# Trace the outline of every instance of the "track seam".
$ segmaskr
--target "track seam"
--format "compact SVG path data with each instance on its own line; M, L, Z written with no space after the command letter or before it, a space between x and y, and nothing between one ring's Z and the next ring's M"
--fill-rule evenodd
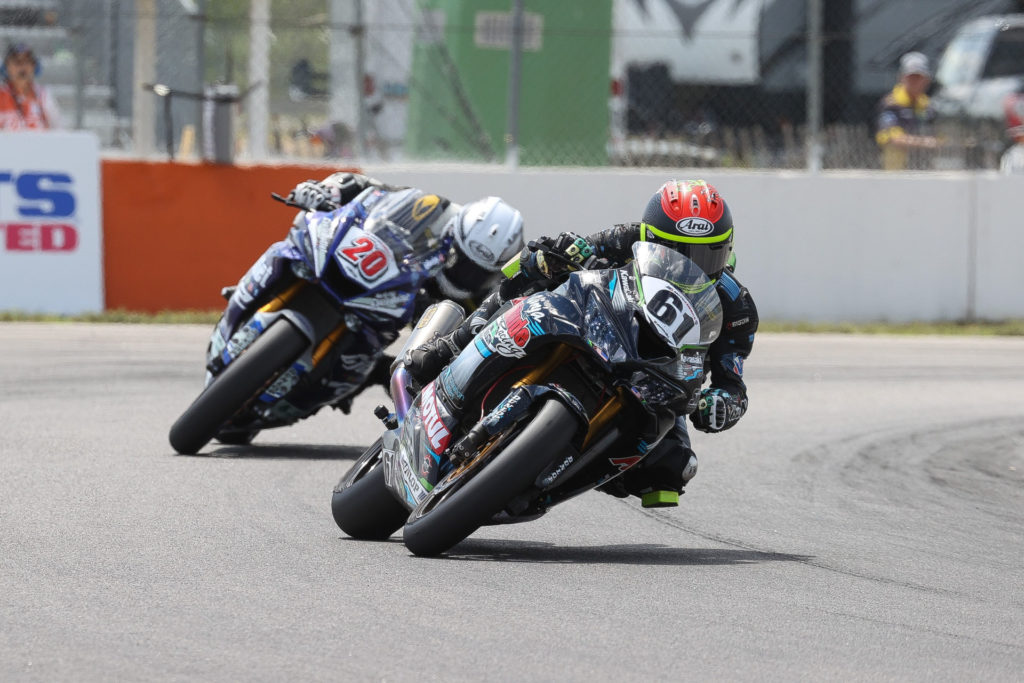
M755 546L701 532L658 514L630 505L627 500L619 500L620 504L664 525L681 530L703 539L769 556L789 555L794 557L793 562L822 570L871 581L949 597L965 598L978 600L972 596L918 584L903 582L851 571L845 570L822 563L800 559L797 554L766 550ZM1017 651L1024 651L1024 645L1009 643L942 631L901 622L890 622L845 612L821 609L825 613L875 623L904 628L911 631L923 632L959 640L971 641L995 645Z

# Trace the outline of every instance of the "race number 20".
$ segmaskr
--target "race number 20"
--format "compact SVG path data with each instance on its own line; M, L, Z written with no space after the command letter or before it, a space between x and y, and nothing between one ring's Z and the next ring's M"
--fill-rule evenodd
M368 237L359 237L354 242L352 246L341 249L341 253L346 260L358 266L360 270L367 280L376 280L387 266L388 258Z

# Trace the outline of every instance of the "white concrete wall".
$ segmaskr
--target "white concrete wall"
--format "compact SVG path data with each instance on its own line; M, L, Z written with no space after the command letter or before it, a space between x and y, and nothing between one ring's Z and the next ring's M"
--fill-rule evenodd
M464 202L490 194L500 195L524 213L528 238L570 229L587 235L617 222L638 220L649 196L669 177L702 177L715 184L730 204L736 225L737 276L749 287L764 319L799 321L892 321L1024 318L1024 233L1020 224L1024 209L1024 179L972 174L788 173L780 172L605 170L507 170L459 166L427 168L372 166L365 171L387 181L418 186Z
M988 177L978 180L976 237L977 247L977 275L975 279L977 315L983 318L1024 317L1024 178Z

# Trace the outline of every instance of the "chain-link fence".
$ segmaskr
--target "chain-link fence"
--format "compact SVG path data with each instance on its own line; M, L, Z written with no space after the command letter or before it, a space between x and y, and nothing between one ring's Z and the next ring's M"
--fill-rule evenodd
M1024 21L1014 16L1019 3L995 0L767 0L51 0L0 0L0 40L30 44L42 67L37 79L57 96L63 127L94 129L105 148L134 154L217 159L317 159L345 163L432 160L543 165L804 168L809 164L808 133L820 119L821 168L883 168L878 132L879 104L900 82L899 57L913 50L928 56L934 79L931 104L896 102L904 132L931 140L902 156L904 168L995 168L1007 145L1002 102L1024 82ZM969 24L980 15L1003 17ZM820 90L811 76L821 72ZM818 105L821 117L807 116Z

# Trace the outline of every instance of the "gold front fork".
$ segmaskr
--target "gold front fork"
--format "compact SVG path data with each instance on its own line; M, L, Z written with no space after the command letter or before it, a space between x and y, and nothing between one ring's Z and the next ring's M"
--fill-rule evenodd
M534 368L525 376L513 385L514 389L525 385L541 383L553 370L564 362L572 354L573 348L563 344L556 348L551 354L546 361Z
M312 355L312 362L314 367L318 364L337 343L346 331L347 327L343 321L318 344Z
M276 312L285 306L306 283L300 280L292 285L287 289L259 309L259 312L266 313Z
M582 445L581 450L585 450L598 435L602 433L612 420L617 417L623 406L622 397L622 393L623 389L620 387L615 395L611 397L591 419L587 433Z
M341 339L347 328L344 322L340 322L317 346L312 355L313 366L317 365L337 343ZM275 312L285 307L296 294L305 286L306 282L301 280L293 284L280 294L259 309L260 313L268 313Z
M621 394L623 390L619 388L616 395L612 396L590 420L588 430L582 446L584 450L594 439L598 435L604 431L612 420L619 414L623 406ZM541 383L553 370L567 360L573 351L572 347L563 344L553 351L546 361L536 367L520 380L514 384L513 389L524 385Z

